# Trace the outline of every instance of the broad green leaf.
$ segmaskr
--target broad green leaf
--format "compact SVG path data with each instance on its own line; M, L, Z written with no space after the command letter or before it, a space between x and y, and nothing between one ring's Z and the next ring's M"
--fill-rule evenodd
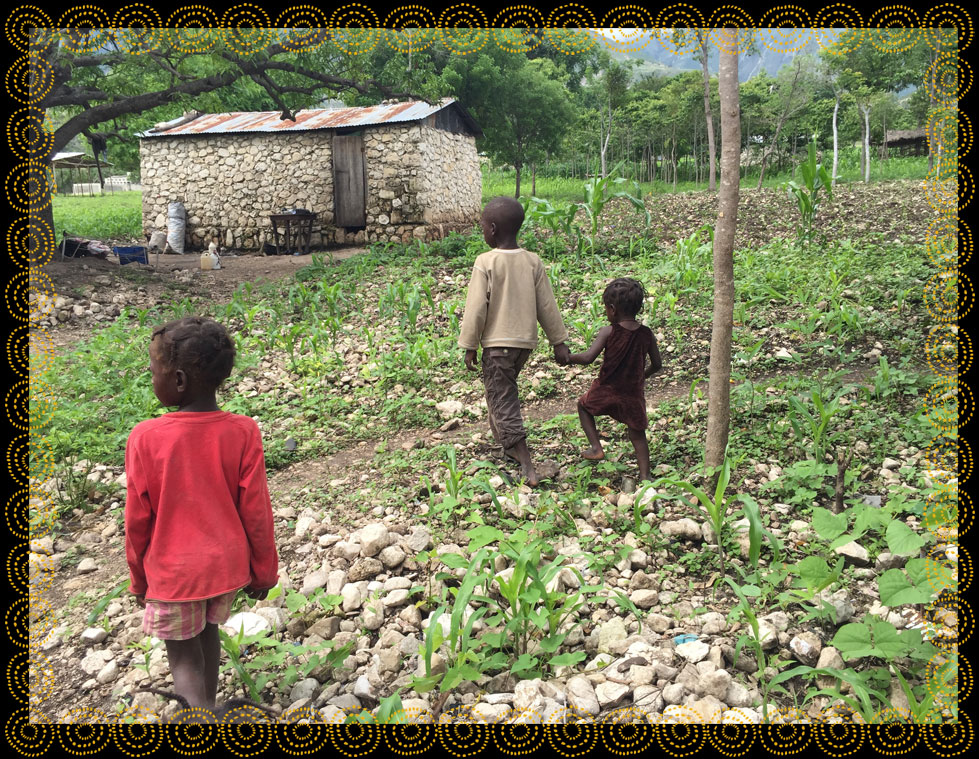
M553 667L566 666L573 666L586 658L585 652L581 651L576 651L574 652L568 652L551 658L548 662L549 666Z
M522 654L514 663L510 671L515 674L529 670L538 665L538 661L537 658L528 654Z
M889 569L879 577L878 584L881 604L890 607L911 604L928 603L935 595L929 587L918 587L912 584L901 569Z
M885 535L890 553L904 556L917 555L926 541L923 538L908 527L903 521L893 519L887 527Z
M470 540L468 546L469 552L474 552L483 547L491 543L502 541L506 538L505 534L498 529L487 525L481 525L470 530L466 533Z
M957 584L954 575L948 567L930 558L915 558L908 561L905 569L913 584L918 587L927 588L936 596L943 590L947 588L955 589Z
M820 507L813 507L812 520L813 528L820 537L825 540L832 540L845 532L847 528L847 518L845 514L834 514L827 509Z
M883 620L878 620L871 618L870 622L876 655L888 660L901 656L908 648L907 641L902 639L900 634L892 624Z
M818 556L809 556L795 565L795 570L799 577L807 588L811 590L818 590L836 578L825 559Z
M837 648L844 659L860 658L873 655L875 651L870 630L866 624L860 623L851 623L845 625L838 630L832 641L832 645Z
M566 636L565 634L558 634L547 637L540 641L540 648L546 653L552 653L556 651L563 642Z
M439 558L443 564L452 569L468 568L470 562L465 558L459 554L453 553L440 554Z

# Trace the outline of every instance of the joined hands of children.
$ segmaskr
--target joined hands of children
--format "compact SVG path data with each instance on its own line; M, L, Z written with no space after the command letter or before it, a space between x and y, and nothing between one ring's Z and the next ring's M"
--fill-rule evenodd
M570 351L566 344L562 343L554 346L554 357L557 363L563 366L571 363L571 356Z

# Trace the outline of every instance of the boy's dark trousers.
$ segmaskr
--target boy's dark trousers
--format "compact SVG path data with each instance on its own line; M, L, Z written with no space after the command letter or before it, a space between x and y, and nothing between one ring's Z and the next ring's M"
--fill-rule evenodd
M526 438L520 407L517 384L517 378L532 351L528 349L510 347L504 348L484 348L482 355L482 372L486 395L490 427L497 441L505 450L512 447Z

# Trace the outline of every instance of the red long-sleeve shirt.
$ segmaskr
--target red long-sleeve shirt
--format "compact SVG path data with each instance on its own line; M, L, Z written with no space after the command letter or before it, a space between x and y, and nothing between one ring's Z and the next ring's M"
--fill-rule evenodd
M153 600L175 603L209 598L245 587L270 588L277 583L278 560L274 540L273 520L259 427L252 419L225 411L207 412L173 412L138 424L131 433L126 448L127 500L125 510L126 553L131 575L130 591Z

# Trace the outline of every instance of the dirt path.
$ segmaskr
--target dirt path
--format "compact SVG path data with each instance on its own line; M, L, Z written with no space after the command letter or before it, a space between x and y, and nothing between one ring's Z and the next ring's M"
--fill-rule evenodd
M368 474L375 458L380 440L366 440L326 457L298 462L272 474L269 483L271 492L281 495L312 482L343 476L354 482L362 474ZM457 424L448 429L438 430L419 428L405 430L385 440L387 451L470 441L477 432L492 447L494 443L486 417L474 421ZM547 422L560 415L576 414L574 398L563 397L555 399L538 400L522 403L522 410L525 420L533 422ZM688 383L674 380L657 386L646 396L647 406L654 407L687 396L691 390ZM877 366L866 364L854 368L844 376L843 380L849 383L863 381ZM780 372L766 374L752 381L758 385L796 374L793 369ZM706 398L709 383L705 380L698 387Z
M150 308L189 298L200 298L221 303L228 302L239 285L250 282L257 286L264 282L286 279L311 262L311 256L224 255L221 270L201 271L199 254L150 257L151 265L131 264L121 268L114 258L104 259L91 257L61 261L57 255L43 270L52 282L54 294L68 300L71 307L77 305L90 311L92 302L99 304L100 317L74 314L70 320L49 331L57 349L73 345L90 334L95 324L113 317L107 307ZM319 254L330 260L341 261L367 251L362 247L351 247Z

